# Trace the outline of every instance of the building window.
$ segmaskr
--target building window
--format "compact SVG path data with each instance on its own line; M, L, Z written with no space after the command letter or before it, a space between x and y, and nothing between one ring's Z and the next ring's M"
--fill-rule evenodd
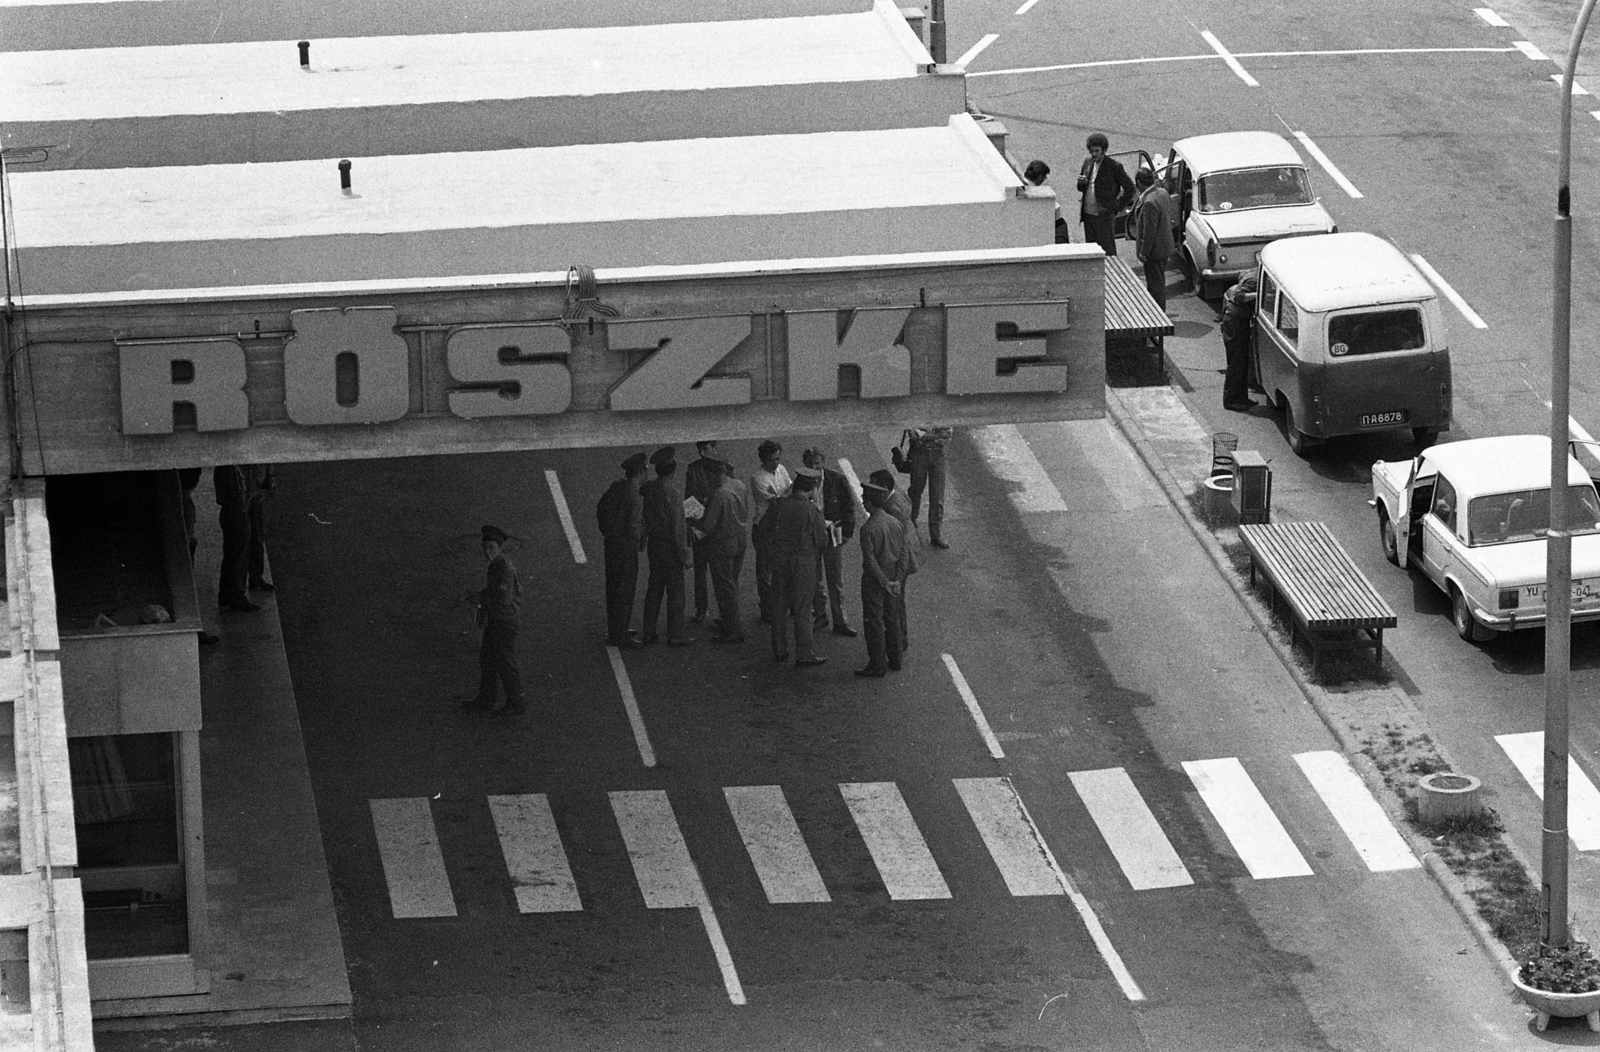
M181 793L175 732L69 738L69 751L81 878L85 905L85 933L90 960L186 953L190 949L181 829Z

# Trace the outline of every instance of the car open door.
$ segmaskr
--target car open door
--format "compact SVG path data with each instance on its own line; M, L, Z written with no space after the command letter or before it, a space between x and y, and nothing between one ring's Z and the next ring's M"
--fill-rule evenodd
M1403 568L1408 567L1409 538L1412 522L1410 511L1413 493L1422 459L1421 454L1412 460L1406 481L1396 495L1396 505L1391 526L1395 535L1399 566Z
M1142 150L1128 151L1108 155L1123 163L1124 168L1128 170L1130 179L1135 178L1136 172L1140 169L1155 171L1155 166L1149 153ZM1119 210L1114 219L1114 237L1118 239L1130 236L1130 224L1133 208L1132 203Z

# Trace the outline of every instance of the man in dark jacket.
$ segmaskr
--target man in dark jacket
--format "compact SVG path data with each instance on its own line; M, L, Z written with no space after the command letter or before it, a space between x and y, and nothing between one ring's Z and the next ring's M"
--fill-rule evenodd
M219 465L214 468L213 479L216 501L219 507L219 522L223 540L221 565L219 573L218 606L223 610L254 613L262 608L251 601L247 593L251 538L248 486L245 465Z
M493 525L484 525L481 529L483 554L488 562L485 587L477 594L479 624L483 632L480 650L480 683L474 706L497 712L520 713L525 709L525 699L516 652L516 643L519 625L518 616L522 591L516 570L503 550L510 536ZM496 681L505 695L502 701L496 699Z
M666 446L657 450L651 457L657 477L641 486L642 511L648 559L648 576L644 604L642 644L656 643L661 604L665 596L668 645L683 646L693 641L684 634L684 572L692 563L692 555L689 549L683 499L673 480L676 464L674 447Z
M615 481L604 493L597 506L597 517L604 542L608 643L623 649L634 648L640 645L630 628L638 574L638 555L644 543L640 490L648 458L643 452L628 457L621 465L625 477Z
M703 440L696 443L698 458L687 465L684 477L684 496L698 501L702 510L709 505L711 497L720 483L722 475L718 444L715 440ZM692 541L694 556L694 622L698 624L703 621L709 608L709 559L703 538Z
M790 657L788 621L793 617L794 665L798 668L820 665L827 660L815 654L811 610L821 552L828 539L826 523L812 496L821 477L815 468L801 467L796 472L789 492L771 502L766 510L768 538L771 546L772 616L771 636L774 658L781 663Z
M902 666L897 605L905 575L904 564L907 550L905 531L884 507L889 491L870 481L863 484L863 499L870 516L860 531L863 571L861 581L863 627L868 651L868 664L854 672L857 677L880 678Z
M736 476L734 466L726 461L717 463L722 473L718 487L712 494L696 532L703 539L720 623L712 642L732 644L742 643L745 638L738 594L738 584L748 543L751 513L747 488Z
M1249 395L1249 358L1258 289L1258 275L1251 271L1226 291L1221 326L1226 359L1223 399L1225 410L1244 412L1258 404Z
M820 629L828 627L830 611L833 634L852 638L858 634L849 624L843 608L843 594L841 548L854 535L856 519L856 499L849 482L843 474L826 465L826 452L820 448L814 447L803 452L804 466L821 472L820 501L821 511L829 531L829 538L821 553L821 570L813 598L813 628Z
M1107 154L1109 146L1108 138L1101 132L1090 134L1086 142L1089 156L1084 160L1076 186L1082 194L1080 213L1087 243L1099 244L1107 256L1116 256L1115 218L1119 211L1132 202L1135 192L1134 186L1122 164Z
M1154 173L1148 169L1140 168L1135 177L1139 192L1132 218L1136 248L1136 256L1143 265L1146 286L1152 298L1164 310L1166 306L1166 264L1175 249L1173 234L1173 213L1170 195L1155 179Z

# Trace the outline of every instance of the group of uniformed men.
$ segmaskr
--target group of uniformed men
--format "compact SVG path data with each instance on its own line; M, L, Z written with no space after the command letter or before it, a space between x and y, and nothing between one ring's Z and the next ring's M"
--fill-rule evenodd
M658 643L663 602L668 646L692 645L685 623L685 570L694 569L694 624L706 623L715 597L712 643L739 644L746 639L738 589L747 550L753 547L760 621L769 625L774 661L805 669L827 662L815 649L815 631L830 628L836 636L857 637L844 612L841 549L857 531L857 501L848 478L828 465L824 449L808 448L792 474L782 462L782 445L768 438L756 450L761 465L745 484L713 440L697 442L698 458L688 465L679 489L675 447L631 455L620 464L623 474L602 495L595 510L604 544L608 644L625 650ZM894 473L880 468L860 484L867 517L860 527L862 621L869 660L854 675L874 679L901 668L907 641L906 583L918 567L916 513L923 488L928 490L930 543L943 549L944 445L951 433L947 427L911 431L912 500L896 490ZM479 694L468 704L497 711L521 712L525 700L514 652L521 586L504 550L509 536L497 527L484 526L482 544L489 567L486 588L475 594L483 635ZM631 628L641 551L649 558L641 632ZM495 700L497 681L506 700Z

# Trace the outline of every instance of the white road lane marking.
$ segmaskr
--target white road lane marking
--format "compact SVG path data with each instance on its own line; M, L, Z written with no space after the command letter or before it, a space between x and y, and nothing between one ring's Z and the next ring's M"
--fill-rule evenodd
M1528 41L1513 41L1513 47L1524 54L1528 59L1536 61L1549 61L1548 56L1544 53L1535 45Z
M1015 802L1024 819L1034 832L1034 836L1050 869L1073 905L1102 958L1128 1000L1143 1001L1145 996L1110 939L1088 900L1063 871L1020 797L1016 797Z
M1574 80L1570 94L1574 97L1590 95L1590 91ZM1550 79L1559 86L1562 82L1564 74L1558 73L1551 75Z
M1484 22L1491 26L1498 27L1508 27L1510 24L1490 8L1475 8L1474 11Z
M947 653L940 655L953 682L975 723L993 758L1004 759L1004 752L993 732L976 698L953 656Z
M1363 195L1344 175L1318 146L1302 131L1293 131L1294 135L1305 148L1339 186L1353 199L1361 199Z
M1344 756L1336 751L1316 751L1296 754L1294 759L1368 868L1375 872L1420 868L1421 864L1375 798Z
M970 433L984 459L999 478L1020 486L1008 494L1012 504L1023 514L1069 511L1061 494L1015 424L999 424L971 428Z
M891 782L841 783L839 788L891 898L896 900L949 899L951 894L897 786Z
M1420 254L1412 254L1410 257L1413 262L1469 323L1476 328L1484 329L1489 326Z
M582 565L586 563L586 555L556 471L552 469L546 469L545 474L548 486L561 523L576 564Z
M1193 885L1193 879L1125 770L1120 768L1068 772L1074 787L1133 889L1140 890Z
M520 913L581 911L583 907L546 794L489 795L488 802Z
M369 799L375 834L389 894L393 916L398 918L456 917L457 911L432 817L429 798Z
M1019 7L1015 13L1017 15L1022 15L1028 12L1040 0L1025 0L1025 2Z
M1568 759L1568 835L1575 847L1580 851L1600 848L1600 792L1569 752ZM1497 735L1496 740L1539 798L1543 800L1544 752L1543 731Z
M1600 121L1600 110L1595 111L1591 111L1591 116Z
M983 37L964 53L961 57L957 59L954 65L961 68L967 67L972 61L997 39L999 34L991 33Z
M1013 897L1063 895L1066 889L1057 881L1043 854L1044 845L1039 831L1024 816L1012 784L1007 777L953 779L954 785Z
M699 875L688 850L667 795L662 789L637 791L613 791L608 794L646 905L650 909L697 908L724 980L726 990L731 1002L740 1006L747 1003L725 939Z
M645 767L656 767L657 761L642 718L620 650L616 646L608 644L606 649L612 670L623 702L642 762Z
M1238 759L1230 757L1198 761L1184 761L1183 766L1201 797L1231 843L1253 878L1262 879L1314 875L1312 870Z
M731 813L769 902L775 903L826 902L831 899L779 785L726 787L723 791Z
M1442 47L1438 48L1389 48L1237 53L1234 58L1270 58L1354 55L1400 55L1468 53L1499 54L1520 50L1514 47ZM1212 54L1188 55L1106 60L972 72L966 73L967 77L1004 76L1106 67L1194 61L1213 61L1219 56Z
M1248 73L1233 54L1229 52L1216 36L1210 30L1203 30L1200 34L1224 61L1248 86L1259 87L1259 82Z

